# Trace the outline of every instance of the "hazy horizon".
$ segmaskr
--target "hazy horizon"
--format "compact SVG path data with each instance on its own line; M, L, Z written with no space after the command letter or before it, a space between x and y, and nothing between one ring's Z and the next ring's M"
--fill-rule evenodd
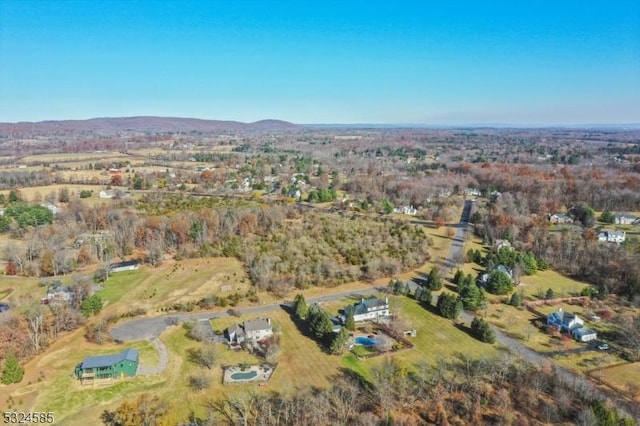
M487 5L464 0L432 5L417 1L379 2L310 2L272 1L258 2L90 1L52 2L0 0L0 122L28 122L106 117L159 116L254 122L264 119L277 119L302 124L431 126L436 127L483 126L494 127L635 126L640 120L640 2L623 1L612 3L566 1L561 3L546 1L523 5L500 0Z

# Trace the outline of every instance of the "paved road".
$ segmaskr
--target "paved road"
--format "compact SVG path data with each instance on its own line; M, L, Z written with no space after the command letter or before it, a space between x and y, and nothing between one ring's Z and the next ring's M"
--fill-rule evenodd
M626 413L640 424L640 413L637 404L633 404L620 398L615 394L596 387L595 385L582 375L576 374L560 366L547 354L541 354L525 346L519 341L506 335L494 327L492 327L496 336L496 340L508 348L513 352L518 354L525 360L534 365L543 365L551 362L554 366L557 377L567 385L571 386L577 389L581 389L597 398L602 399L608 398L614 401L619 410ZM456 266L464 244L465 233L469 226L468 222L472 203L471 201L465 201L465 205L463 211L460 222L456 227L456 232L453 243L451 247L444 265L451 268ZM464 311L461 314L460 319L469 326L474 317L471 313ZM434 306L438 298L434 296L432 302Z
M121 324L113 328L111 334L115 340L128 341L147 339L153 341L160 353L160 362L158 366L152 367L144 367L143 372L147 374L153 374L161 372L166 366L167 360L166 349L158 338L163 331L171 325L190 320L202 320L230 316L224 309L206 312L190 313L184 313L132 320ZM620 410L627 413L631 416L635 415L636 421L640 423L640 414L637 406L633 405L611 393L595 387L589 380L582 376L571 372L559 366L550 358L526 347L520 342L506 335L494 328L496 340L534 365L542 365L551 361L556 369L556 373L560 379L568 385L582 389L601 399L608 398L612 399ZM444 264L447 268L454 268L460 258L469 224L468 223L472 201L466 200L459 224L455 226L456 231L452 245ZM335 300L354 295L365 295L384 290L384 288L373 287L357 291L345 291L310 299L308 303L317 303ZM278 303L237 309L241 314L261 314L283 308L283 304ZM473 321L473 315L464 311L459 318L468 325ZM438 298L434 297L434 306Z
M186 321L195 320L203 320L230 316L226 310L217 309L219 310L194 313L182 313L146 318L136 319L128 321L118 325L112 329L111 334L112 338L119 341L130 341L157 338L165 330L170 326ZM323 296L309 299L307 303L319 303L329 301L338 300L350 296L362 295L362 296L385 290L381 288L372 287L356 291L346 291L338 292ZM271 304L235 309L242 314L261 314L284 308L282 303Z

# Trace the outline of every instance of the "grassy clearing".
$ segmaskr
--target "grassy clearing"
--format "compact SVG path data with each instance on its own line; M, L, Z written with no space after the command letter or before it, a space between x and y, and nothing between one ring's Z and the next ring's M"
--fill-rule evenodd
M39 279L35 277L21 277L0 275L0 300L11 303L17 303L22 300L44 297L46 296L46 290L42 287L39 286Z
M575 295L579 295L582 290L590 284L572 279L552 270L546 270L544 271L539 271L535 274L530 276L523 276L521 279L521 284L518 288L518 291L522 291L527 299L532 300L543 298L545 293L549 288L553 289L554 293L556 297L569 297Z
M205 259L191 259L179 261L168 261L159 267L153 268L144 266L137 270L116 273L111 275L106 284L104 289L98 293L113 309L120 313L137 308L143 308L150 311L157 310L161 307L175 303L195 302L206 296L217 295L224 296L237 292L244 295L250 287L249 281L240 262L233 258L207 258ZM231 286L228 291L225 286Z
M53 192L55 195L55 203L57 203L58 192L61 188L65 188L69 190L69 195L72 197L78 197L82 190L94 190L94 197L97 197L97 193L103 188L93 185L58 184L54 185L29 187L19 189L20 193L23 200L31 202L36 201L43 202L46 196ZM6 190L0 192L6 196L7 198L10 191Z
M474 357L490 356L497 355L500 350L498 346L485 344L473 338L465 331L455 326L452 321L442 317L425 309L413 299L402 297L389 297L391 306L398 310L400 316L409 328L415 328L417 332L416 337L410 339L416 347L402 352L397 357L412 364L424 361L434 364L440 357L449 358L459 353Z
M20 163L26 164L36 162L57 162L80 161L86 160L87 161L101 161L106 159L127 157L126 155L118 152L84 152L82 153L60 153L42 154L26 156L20 159Z
M635 400L640 402L640 363L636 362L605 369L599 370L593 373L596 378L602 380L610 386L626 394Z

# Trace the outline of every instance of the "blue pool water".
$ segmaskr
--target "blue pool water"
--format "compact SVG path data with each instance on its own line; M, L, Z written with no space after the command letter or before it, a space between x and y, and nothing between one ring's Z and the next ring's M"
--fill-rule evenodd
M375 338L361 337L356 337L355 339L355 343L356 345L367 346L371 346L375 345L376 341L376 339Z
M255 371L251 371L247 372L240 372L234 373L230 375L230 378L234 380L249 380L257 376L257 372Z

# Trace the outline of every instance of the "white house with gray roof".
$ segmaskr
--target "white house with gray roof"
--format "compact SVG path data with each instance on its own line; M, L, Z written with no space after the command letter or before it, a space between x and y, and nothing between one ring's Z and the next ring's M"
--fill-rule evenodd
M617 224L632 224L639 219L638 218L637 216L625 213L616 213L614 216L614 223Z
M235 324L224 330L224 335L230 344L240 344L246 341L258 341L264 339L273 335L273 327L269 318L258 318L244 321L242 325L238 324Z
M362 298L361 301L353 305L348 306L344 309L343 322L345 322L349 315L353 312L354 320L355 322L359 322L377 319L381 317L387 317L390 315L388 298L382 299L375 297L366 299Z
M598 235L598 241L603 242L611 242L620 244L625 241L626 235L625 231L613 230L602 230Z

